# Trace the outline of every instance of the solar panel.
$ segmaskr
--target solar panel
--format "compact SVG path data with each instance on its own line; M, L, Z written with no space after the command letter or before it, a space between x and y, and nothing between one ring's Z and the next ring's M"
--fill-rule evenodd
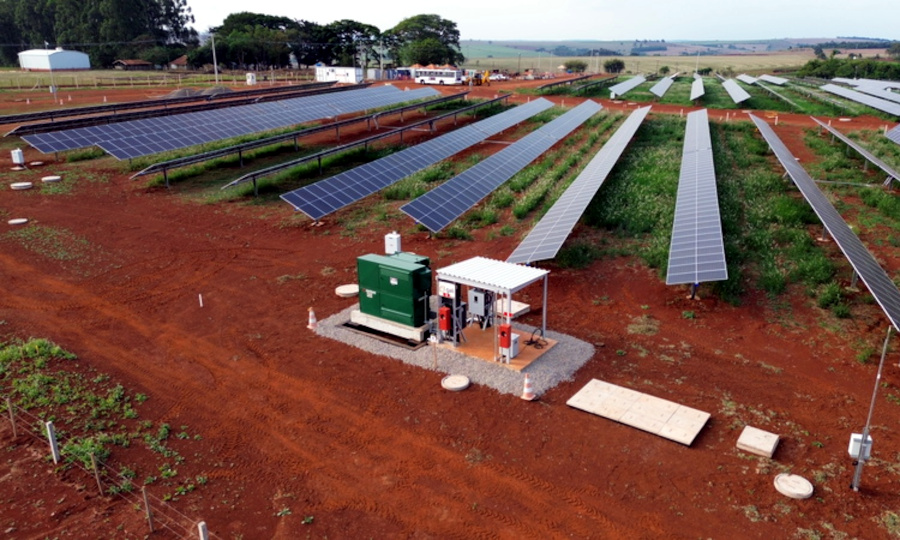
M883 171L889 175L889 179L891 178L900 180L900 175L887 164L867 150L856 143L832 127L811 116L811 118L816 122L831 133L836 137L859 153L870 162L877 166Z
M746 100L751 98L750 94L738 85L733 79L729 79L722 82L722 85L736 105Z
M870 292L885 313L895 329L900 328L900 292L887 274L850 228L811 178L768 124L753 115L749 115L795 184L804 196Z
M666 283L670 285L681 284L698 284L704 282L728 280L716 186L716 182L707 111L703 109L688 114L669 254Z
M318 182L281 195L282 199L315 220L372 194L414 173L451 156L536 114L553 106L550 101L541 98L417 145Z
M884 100L900 103L900 94L888 90L874 85L870 84L859 85L855 88L860 92L865 93Z
M674 77L664 77L657 82L649 91L661 99L670 88L674 82Z
M617 84L609 88L611 95L611 99L615 99L615 98L623 95L646 81L645 77L641 74L630 79Z
M704 83L702 77L698 74L694 74L694 80L692 84L690 95L690 101L694 101L702 97L705 93Z
M437 95L437 91L431 88L403 92L393 86L384 85L337 94L308 96L285 100L170 116L150 118L119 123L24 136L27 142L42 152L55 152L96 145L119 159L127 159L257 132L280 128L305 122Z
M621 156L630 141L650 110L649 106L635 110L613 135L562 195L507 259L507 262L527 264L536 261L553 259L559 251L587 207Z
M434 232L440 231L474 206L498 187L599 111L603 106L588 100L501 151L491 156L399 209Z
M900 124L887 133L886 135L888 139L900 145Z
M756 83L757 79L753 77L746 74L742 74L735 77L740 81L746 83L744 84L752 85Z
M784 86L788 81L787 79L766 74L759 76L759 80L780 86Z
M853 90L842 87L832 84L827 84L820 87L823 90L840 96L898 117L900 117L900 104L885 100Z

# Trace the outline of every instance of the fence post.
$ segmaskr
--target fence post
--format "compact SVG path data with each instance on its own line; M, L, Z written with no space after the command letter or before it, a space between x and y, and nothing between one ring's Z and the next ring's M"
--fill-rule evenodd
M202 540L208 540L208 532L206 524L204 521L202 521L198 523L198 529L199 539Z
M6 403L12 427L14 437L17 437L17 430L15 420L11 399L8 397L6 397Z
M60 457L56 437L54 426L52 421L45 422L45 424L50 445L53 459L55 464L59 464Z
M100 479L97 464L95 455L92 453L90 454L92 466L94 474L98 487L99 492L102 497L104 493Z
M142 486L142 491L149 528L151 533L154 532L153 523L152 512L149 503L146 486Z

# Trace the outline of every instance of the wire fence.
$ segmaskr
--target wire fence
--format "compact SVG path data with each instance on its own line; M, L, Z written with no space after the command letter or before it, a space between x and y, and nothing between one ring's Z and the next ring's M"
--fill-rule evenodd
M162 499L152 494L144 487L136 491L131 480L105 463L99 462L92 456L93 471L83 465L76 456L66 456L65 448L68 438L56 436L60 456L65 465L80 471L95 482L101 495L111 498L116 498L142 510L145 514L149 532L167 531L178 538L198 537L202 540L219 537L207 531L205 523L189 517L176 509ZM14 437L25 436L37 443L50 445L45 420L14 404L9 396L0 395L0 408L6 411L6 415L12 426Z
M220 72L217 77L214 73L196 72L167 72L163 73L143 72L84 72L52 73L48 72L34 73L12 73L4 76L0 75L0 89L24 91L47 91L52 86L63 89L136 88L143 88L196 85L225 84L233 85L246 84L246 71L229 71ZM295 84L299 82L307 82L316 78L309 70L287 71L281 71L256 73L256 85Z

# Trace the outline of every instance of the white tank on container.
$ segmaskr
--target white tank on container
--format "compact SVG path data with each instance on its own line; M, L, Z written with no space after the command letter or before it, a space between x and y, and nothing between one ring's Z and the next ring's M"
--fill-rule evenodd
M400 234L395 231L386 235L385 236L385 252L388 256L402 251L401 246L401 238Z
M23 151L17 148L11 151L12 160L13 164L21 166L25 163Z

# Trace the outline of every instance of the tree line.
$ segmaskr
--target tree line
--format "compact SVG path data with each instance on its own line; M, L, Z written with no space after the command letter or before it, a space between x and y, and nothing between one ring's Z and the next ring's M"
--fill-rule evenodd
M32 48L59 47L87 52L94 67L109 67L116 59L141 59L162 67L182 55L187 55L189 64L194 67L212 64L214 41L216 61L225 68L240 69L290 68L293 60L302 65L378 66L382 62L395 65L459 64L465 60L459 45L459 32L455 23L432 14L417 15L403 20L394 27L383 31L372 25L346 19L323 25L308 21L248 12L235 13L228 16L219 27L209 28L213 38L202 42L192 26L194 19L186 0L0 0L0 64L10 66L18 65L17 52Z

